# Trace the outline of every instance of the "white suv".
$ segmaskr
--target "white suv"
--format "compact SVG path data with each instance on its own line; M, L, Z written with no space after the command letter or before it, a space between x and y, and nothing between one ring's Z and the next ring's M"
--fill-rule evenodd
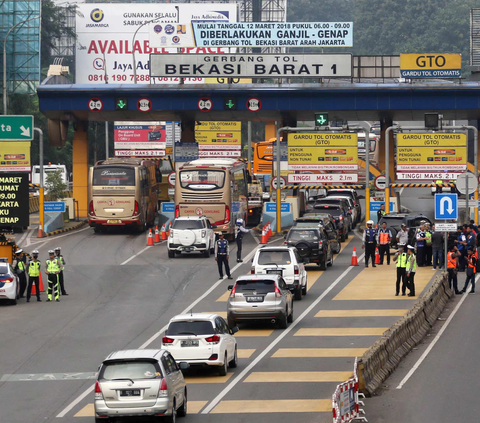
M173 223L170 230L170 234L167 240L168 258L174 258L175 253L190 252L202 252L206 258L214 253L214 247L215 237L213 229L216 227L211 225L208 219L204 216L194 216L190 217L178 217Z
M252 262L251 274L278 274L283 278L288 288L294 295L295 300L301 300L303 295L307 294L307 273L305 269L305 265L296 248L292 247L280 247L263 247L257 250Z

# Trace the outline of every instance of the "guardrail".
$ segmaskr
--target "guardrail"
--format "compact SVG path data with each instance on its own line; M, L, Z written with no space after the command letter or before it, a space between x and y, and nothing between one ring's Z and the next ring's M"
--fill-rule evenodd
M435 279L431 287L422 298L420 298L412 309L396 323L385 332L379 340L365 352L358 362L359 387L362 392L372 395L377 389L395 369L403 358L410 352L412 348L419 344L433 325L453 294L448 285L448 275L445 271Z

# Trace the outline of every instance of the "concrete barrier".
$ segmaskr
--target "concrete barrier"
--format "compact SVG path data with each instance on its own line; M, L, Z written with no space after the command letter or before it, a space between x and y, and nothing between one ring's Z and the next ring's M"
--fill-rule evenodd
M39 197L37 196L32 196L34 197L29 197L29 212L30 214L34 213L39 212Z
M447 273L441 273L434 281L430 289L420 298L412 309L381 336L364 354L358 362L358 366L360 390L366 394L372 395L377 389L395 369L403 358L410 352L412 348L419 344L433 325L453 294L448 285L448 278Z
M262 219L262 226L270 222L273 232L276 232L277 227L276 224L276 203L271 202L264 203ZM289 202L282 202L281 207L281 225L282 229L292 227L294 219L292 209L292 204Z
M45 233L53 232L53 231L61 229L64 227L63 212L47 212L49 213L45 213L45 220L44 227L43 229Z

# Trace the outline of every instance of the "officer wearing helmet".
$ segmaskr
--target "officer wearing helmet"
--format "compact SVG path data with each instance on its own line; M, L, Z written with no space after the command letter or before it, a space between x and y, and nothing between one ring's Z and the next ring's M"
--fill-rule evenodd
M17 275L20 283L19 298L24 298L24 294L27 287L26 271L27 265L27 260L23 249L18 249L15 253L15 258L12 264L13 269Z
M39 251L35 249L32 253L32 260L29 261L28 268L29 282L28 284L26 302L30 302L31 295L32 289L33 284L35 284L37 300L39 302L41 301L40 296L40 288L39 283L41 262L38 259Z
M61 254L61 247L56 247L55 250L55 257L58 261L59 266L60 268L59 279L61 295L63 295L67 296L69 294L65 291L64 284L64 271L65 265L66 263L64 258Z
M59 303L59 278L58 276L60 272L60 266L57 258L55 258L55 254L54 250L48 250L49 258L46 262L46 273L48 276L47 303L48 302L52 301L53 297L52 291L55 290L55 301Z
M362 246L365 250L365 267L368 267L368 263L369 257L371 257L372 267L376 267L375 262L375 252L377 244L377 230L373 226L374 222L370 219L367 223L367 227L363 234L363 242Z
M248 233L250 231L244 227L244 223L243 219L239 218L236 221L235 232L235 236L237 247L237 263L244 262L241 258L242 249L243 235L244 233Z

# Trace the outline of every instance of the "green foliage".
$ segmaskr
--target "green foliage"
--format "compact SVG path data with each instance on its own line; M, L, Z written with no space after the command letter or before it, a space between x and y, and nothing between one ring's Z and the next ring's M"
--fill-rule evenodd
M47 192L46 196L48 201L56 201L65 198L65 191L67 190L68 186L63 182L61 174L61 170L54 171L56 172L47 173L45 184L45 189L46 187Z

